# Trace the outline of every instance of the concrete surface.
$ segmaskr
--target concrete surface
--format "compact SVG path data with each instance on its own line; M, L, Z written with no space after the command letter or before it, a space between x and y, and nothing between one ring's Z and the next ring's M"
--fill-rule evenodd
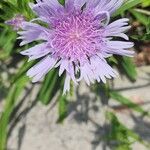
M29 94L21 107L18 113L18 118L13 122L13 126L8 143L8 150L106 150L110 150L101 139L101 136L105 134L104 131L103 126L105 122L104 113L104 108L100 102L93 93L89 93L89 89L88 89L83 82L78 89L78 96L71 99L69 107L69 115L63 124L56 124L58 117L58 112L57 107L52 107L55 103L55 98L49 106L44 106L40 103L34 103L34 97ZM119 91L125 96L131 98L135 102L140 103L148 111L150 107L150 67L142 67L138 69L138 79L136 83L131 83L125 78L119 78L114 81L114 88ZM120 120L124 123L129 127L134 129L139 135L147 141L150 142L150 122L147 118L143 118L127 109L117 109L118 104L112 100L110 100L110 104L112 107L116 107L116 112ZM134 143L132 150L146 150L146 148L140 144ZM34 95L36 95L37 87L34 87Z

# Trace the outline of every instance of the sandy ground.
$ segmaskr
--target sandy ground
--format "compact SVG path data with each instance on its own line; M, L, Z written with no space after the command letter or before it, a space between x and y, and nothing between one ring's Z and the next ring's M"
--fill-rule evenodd
M106 146L105 141L101 140L101 136L105 134L103 127L105 120L104 115L104 111L101 103L95 97L91 92L89 95L89 90L83 82L79 89L78 96L71 99L69 107L69 114L67 118L63 124L57 124L56 122L58 118L58 112L57 107L51 107L55 104L55 100L52 101L51 105L47 106L43 106L40 102L36 103L34 101L34 96L27 95L28 96L18 112L19 117L17 119L13 124L14 125L10 134L8 145L8 150L107 150L112 149ZM138 69L138 80L134 84L129 82L126 78L119 78L114 81L114 88L125 96L130 98L134 101L142 104L145 109L149 111L150 105L150 67L142 67ZM150 121L132 113L132 112L126 109L121 110L116 110L118 115L119 119L129 127L134 129L137 133L147 141L150 142ZM146 150L146 148L137 143L133 145L133 150ZM112 107L118 105L111 99L110 103ZM38 87L34 87L34 95L36 94L37 88Z

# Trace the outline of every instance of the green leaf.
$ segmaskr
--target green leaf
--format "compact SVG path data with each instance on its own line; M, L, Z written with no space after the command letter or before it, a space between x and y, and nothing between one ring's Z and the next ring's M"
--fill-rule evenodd
M135 81L137 77L137 72L135 64L134 64L132 59L128 57L116 57L117 60L119 64L118 63L119 70L120 68L122 72L123 71L124 74L128 76L127 77L132 81Z
M150 17L139 12L135 10L130 10L130 11L135 18L141 23L146 26L150 25Z
M12 85L14 83L24 76L26 76L26 72L34 65L36 64L36 61L32 61L28 62L26 59L23 64L18 70L18 71L15 76L12 77L11 81Z
M150 33L148 33L144 35L142 39L144 41L150 41Z
M146 7L150 6L150 1L148 0L142 0L142 7Z
M63 77L59 77L56 70L53 70L49 72L46 76L44 82L43 82L39 93L38 98L43 104L48 105L51 101L53 97L54 97L61 87L62 81L63 81Z
M67 96L66 95L62 95L62 93L60 93L60 95L58 99L59 99L59 117L58 122L61 123L62 123L67 116L68 109L68 105Z
M118 65L118 63L117 59L113 56L112 56L108 58L108 60L110 63L114 63L114 64Z
M129 99L121 95L117 92L113 91L110 91L109 96L110 94L110 98L112 98L112 99L117 101L121 104L128 107L129 108L140 113L144 115L149 113L147 112L140 106L138 104L134 103Z
M2 49L0 52L0 59L4 59L11 55L14 51L13 48L15 44L16 38L16 34L15 32L11 32L11 29L10 31L7 27L5 30L4 28L0 35L0 49Z
M135 64L134 64L132 59L128 57L123 57L123 61L121 62L122 66L127 74L131 80L136 80L137 77L137 73Z
M129 10L129 9L134 7L137 6L137 5L142 3L142 0L126 0L128 1L124 3L113 15L114 17L121 14L127 10Z
M1 6L0 10L1 14L0 12L0 18L3 18L1 19L6 20L12 17L13 17L13 15L17 12L18 8L10 2L7 1L7 2L3 0L3 1L0 2L0 6Z
M58 1L61 5L65 5L65 0L58 0Z
M150 26L148 27L147 28L147 33L146 33L143 35L132 35L131 38L138 41L142 41L147 42L145 41L149 42L150 40L150 33L149 29L150 31Z
M138 141L139 142L145 146L146 146L144 141L140 138L138 134L137 134L133 131L129 129L119 121L115 114L111 112L106 112L106 117L110 122L110 127L111 127L109 132L106 136L106 139L110 142L116 143L110 147L115 150L131 150L131 146L133 143Z
M5 107L1 117L0 120L0 150L5 150L6 148L7 140L8 126L10 117L14 107L15 106L18 99L24 89L24 88L26 85L26 83L30 80L25 76L24 76L21 78L13 85L12 86L9 91L8 94L6 101Z
M29 2L32 2L32 0L17 0L17 5L19 9L19 13L20 11L23 15L24 14L25 17L29 19L29 20L33 18L34 15L32 10L31 10L29 6Z

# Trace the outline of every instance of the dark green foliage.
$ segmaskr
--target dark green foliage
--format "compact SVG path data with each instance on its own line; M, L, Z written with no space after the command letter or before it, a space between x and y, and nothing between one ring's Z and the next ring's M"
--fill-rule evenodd
M1 32L0 37L0 59L4 59L8 57L13 53L13 49L15 44L16 38L17 37L15 32L13 32L9 29L7 28L3 29L5 28L1 29L2 34Z
M106 113L106 117L110 122L110 127L108 135L106 135L106 140L108 140L109 144L111 148L111 149L116 150L132 150L131 146L132 146L133 143L138 141L139 142L143 144L145 144L143 140L133 131L129 129L124 125L121 123L120 122L117 117L116 117L114 113L110 112L108 112Z
M115 12L114 15L115 16L116 16L123 13L131 8L136 7L134 6L138 5L142 3L142 0L127 0L126 4L125 2L124 5L123 5L118 9L119 10Z
M66 95L62 96L62 93L60 93L59 99L59 103L58 110L59 114L58 123L62 123L67 116L68 109L67 105L68 107L68 103Z
M57 71L53 70L54 71L50 71L46 76L42 86L41 87L38 97L41 102L46 105L49 104L53 97L57 94L58 90L61 86L62 85L63 77L59 77Z
M131 81L135 81L137 77L137 73L135 64L134 64L132 59L128 57L115 57L117 61L118 65L119 66L117 66L119 70L131 80Z
M22 76L19 80L17 80L15 84L13 84L8 92L8 95L6 99L6 103L5 106L4 111L1 116L0 121L0 150L5 150L6 148L7 140L8 126L10 118L12 112L14 107L15 107L16 103L17 102L19 97L23 91L26 85L29 80L26 76Z
M65 5L65 0L57 0L61 3L59 4Z
M142 25L143 23L144 29L142 33L142 35L132 35L131 37L136 40L139 41L150 41L150 12L146 10L140 9L132 9L134 10L130 10L131 14L136 18L134 19L138 20Z

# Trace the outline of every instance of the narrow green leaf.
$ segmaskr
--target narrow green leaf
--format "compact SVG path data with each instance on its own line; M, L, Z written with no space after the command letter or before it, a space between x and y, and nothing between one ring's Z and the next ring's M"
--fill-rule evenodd
M148 26L150 23L150 17L139 12L135 10L130 10L130 11L139 22L146 26Z
M32 2L32 0L17 0L17 3L20 13L21 11L23 15L24 14L26 18L30 19L29 20L33 18L34 15L32 10L31 10L29 6L29 2Z
M28 10L29 4L30 1L31 3L31 0L17 0L18 8L21 10L19 11L24 11Z
M6 20L14 16L12 15L15 14L17 11L17 7L10 2L6 1L8 2L4 1L2 1L0 2L1 8L1 9L3 13L0 13L0 18L3 18L1 19Z
M16 34L15 32L11 32L11 30L7 28L3 28L3 30L0 35L0 49L2 49L2 51L0 51L0 59L4 59L11 55L14 51L13 48L15 44L16 38Z
M124 3L113 15L114 17L118 15L123 13L125 11L136 6L137 6L137 5L142 3L142 0L126 0L128 1Z
M62 81L63 81L63 77L59 77L57 73L57 71L53 70L54 71L50 71L47 76L46 76L44 81L42 85L39 93L38 98L43 104L48 105L51 101L53 97L54 97L61 87Z
M58 0L59 3L63 5L65 5L65 0Z
M150 6L150 1L148 0L142 0L142 5L143 7L147 7Z
M36 61L32 61L28 62L26 59L23 64L18 70L18 71L15 76L12 77L11 82L14 83L24 76L26 76L26 72L36 63Z
M131 80L136 80L137 76L137 74L136 67L131 58L125 57L123 57L123 61L121 63L125 71Z
M138 141L139 142L145 146L147 146L147 145L140 137L140 136L120 122L114 113L110 112L106 112L106 118L110 121L110 125L111 127L109 132L106 136L106 139L115 143L112 148L112 149L117 150L131 150L131 145L136 142Z
M120 71L124 72L122 73L125 74L131 81L135 81L137 77L137 72L135 64L134 64L132 59L128 57L114 57L117 59L118 63L118 69L119 67Z
M59 99L59 117L58 122L61 123L62 123L67 116L68 109L68 105L67 96L66 95L62 95L62 93L60 93L60 95L58 99Z
M113 91L110 91L110 95L109 93L110 97L111 98L117 101L121 104L126 106L131 109L140 113L144 115L149 113L145 111L142 107L135 103L134 103L129 99L121 95L117 92Z
M5 106L4 110L0 119L0 150L4 150L6 149L7 141L8 126L10 117L14 107L15 106L19 96L20 96L26 85L26 83L30 80L25 76L24 76L19 80L11 87L9 92L8 93L8 97L7 97Z

